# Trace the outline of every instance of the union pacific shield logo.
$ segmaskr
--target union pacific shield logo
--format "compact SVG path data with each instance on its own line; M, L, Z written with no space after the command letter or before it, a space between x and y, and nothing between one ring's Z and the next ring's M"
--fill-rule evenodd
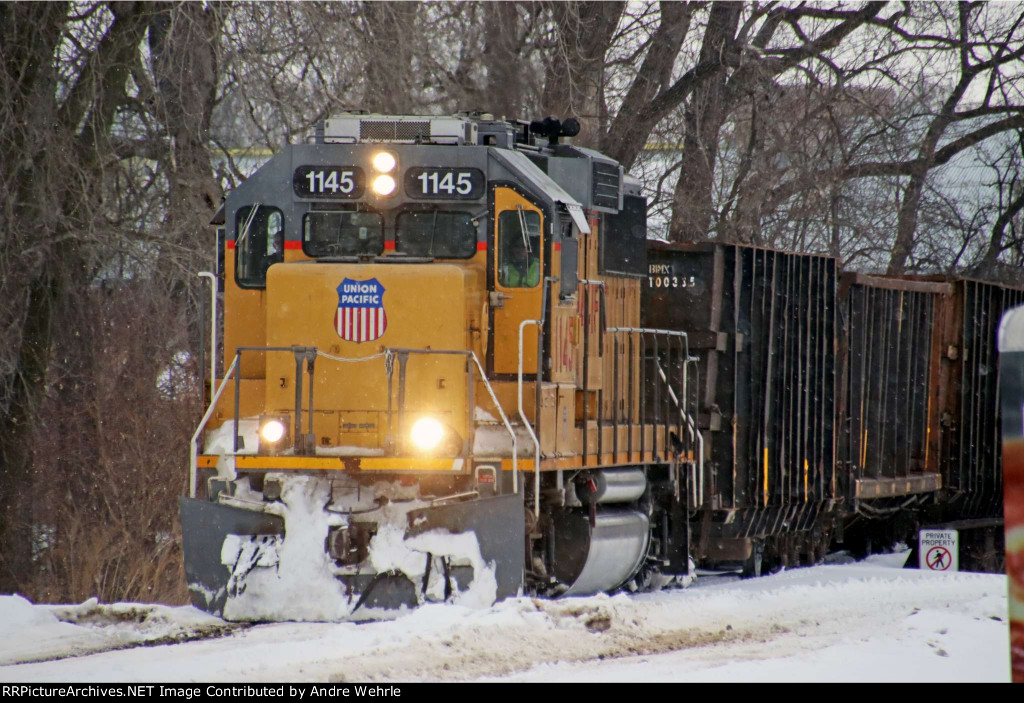
M337 288L339 300L335 316L335 329L342 339L359 343L376 340L384 334L387 326L387 318L382 299L385 289L376 278L361 281L345 278Z

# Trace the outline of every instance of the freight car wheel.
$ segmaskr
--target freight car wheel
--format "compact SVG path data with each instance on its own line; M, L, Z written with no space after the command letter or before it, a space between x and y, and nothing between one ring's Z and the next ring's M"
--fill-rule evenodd
M744 561L741 573L741 578L751 578L762 576L764 557L764 543L760 540L753 540L752 543L751 555Z
M812 545L813 553L813 564L818 564L823 563L828 552L831 536L829 531L825 530L819 532L815 530L814 537L814 541Z

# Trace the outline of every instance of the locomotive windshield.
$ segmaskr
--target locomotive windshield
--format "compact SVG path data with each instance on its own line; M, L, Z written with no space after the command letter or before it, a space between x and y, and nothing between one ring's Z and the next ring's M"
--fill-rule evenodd
M303 250L310 257L333 256L380 255L384 248L384 233L383 218L379 213L350 211L327 211L306 213L303 220Z
M396 219L396 251L410 255L443 258L470 258L476 253L477 231L470 213L435 210L401 212Z

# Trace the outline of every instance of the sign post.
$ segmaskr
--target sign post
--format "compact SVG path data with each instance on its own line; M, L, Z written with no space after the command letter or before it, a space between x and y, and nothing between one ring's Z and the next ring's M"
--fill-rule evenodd
M958 572L958 530L939 530L921 529L919 533L919 569L938 572Z

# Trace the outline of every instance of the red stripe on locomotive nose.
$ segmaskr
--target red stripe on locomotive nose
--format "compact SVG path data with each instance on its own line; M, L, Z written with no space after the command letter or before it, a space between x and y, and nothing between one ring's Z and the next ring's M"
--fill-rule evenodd
M284 249L297 250L302 250L302 241L284 241ZM227 250L234 250L236 247L236 242L233 240L228 240L225 242Z
M487 247L487 243L485 242L477 242L477 250L480 251L486 251Z

